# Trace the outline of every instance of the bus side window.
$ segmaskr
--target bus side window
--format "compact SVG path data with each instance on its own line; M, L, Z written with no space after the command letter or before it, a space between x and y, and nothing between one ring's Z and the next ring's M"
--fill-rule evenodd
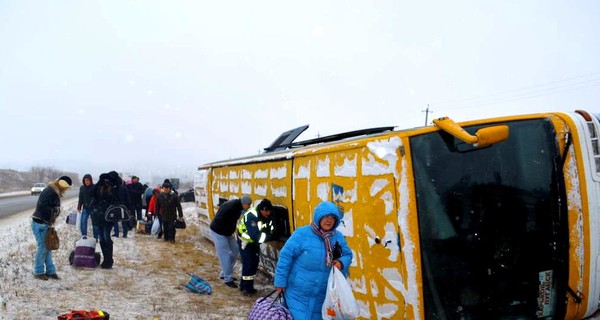
M288 209L282 206L274 205L270 217L272 221L273 225L272 241L280 241L285 242L290 236L290 229L288 215Z

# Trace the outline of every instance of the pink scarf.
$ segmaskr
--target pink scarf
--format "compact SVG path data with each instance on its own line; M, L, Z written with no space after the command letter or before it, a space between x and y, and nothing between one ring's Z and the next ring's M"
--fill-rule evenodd
M318 225L314 222L310 224L312 231L317 235L323 239L325 245L326 253L325 262L328 267L332 267L333 257L333 251L331 243L331 237L335 234L335 230L333 229L329 231L324 231L320 229Z

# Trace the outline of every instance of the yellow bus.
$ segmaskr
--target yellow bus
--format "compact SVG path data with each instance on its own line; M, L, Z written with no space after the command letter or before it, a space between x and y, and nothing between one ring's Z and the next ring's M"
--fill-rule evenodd
M600 305L600 192L599 115L579 110L571 113L554 112L503 117L456 123L447 117L434 120L434 125L403 130L392 127L374 128L296 142L296 138L307 126L284 133L261 154L237 159L215 162L199 166L195 182L197 211L202 223L202 234L210 239L207 227L220 202L250 194L256 202L267 197L277 206L273 214L277 240L262 246L261 268L273 273L278 251L296 228L310 223L313 210L320 201L335 201L345 215L339 230L344 233L354 254L349 279L361 308L360 319L579 319L593 315Z

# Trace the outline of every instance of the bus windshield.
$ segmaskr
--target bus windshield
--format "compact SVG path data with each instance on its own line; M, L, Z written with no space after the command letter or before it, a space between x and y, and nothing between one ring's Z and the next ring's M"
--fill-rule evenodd
M506 141L481 149L468 146L443 131L412 137L410 143L415 181L422 266L424 305L426 319L558 319L565 315L564 297L566 293L568 245L566 198L562 170L563 156L558 152L557 137L551 122L547 118L498 123L509 126L509 137ZM472 134L484 126L471 126L463 129Z

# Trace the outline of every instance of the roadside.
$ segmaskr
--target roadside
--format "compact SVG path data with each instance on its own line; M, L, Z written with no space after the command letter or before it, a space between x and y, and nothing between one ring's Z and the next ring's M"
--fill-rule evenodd
M13 191L15 192L0 193L0 198L3 198L15 196L19 196L31 194L31 191Z
M29 223L29 213L18 214L0 229L0 241L5 244L0 251L0 300L4 300L0 312L0 319L55 319L58 315L74 309L94 310L99 309L109 312L116 319L244 319L253 303L258 297L266 295L272 288L271 281L261 274L255 284L260 293L253 297L242 296L239 291L223 285L218 278L219 265L212 243L200 235L198 221L195 216L193 203L183 203L185 217L188 225L186 229L177 231L176 244L167 243L150 235L130 233L128 238L113 238L115 263L112 270L94 269L74 269L69 265L68 257L80 235L74 227L65 223L66 213L75 211L76 200L63 202L63 213L56 227L61 240L61 246L53 255L61 281L44 281L32 279L32 264L35 245ZM189 292L183 287L189 279L189 274L196 274L207 280L213 288L212 295L202 295ZM236 269L239 278L239 263Z

